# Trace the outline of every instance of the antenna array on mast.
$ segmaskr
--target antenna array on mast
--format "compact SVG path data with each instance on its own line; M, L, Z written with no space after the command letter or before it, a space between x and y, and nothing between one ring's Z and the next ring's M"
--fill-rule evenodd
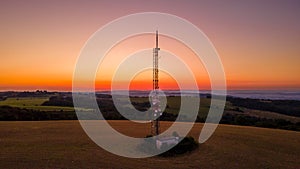
M158 136L160 131L159 128L159 116L162 115L161 108L160 110L160 106L159 93L158 95L159 90L159 86L158 81L159 83L158 72L159 74L158 65L158 52L160 49L158 46L158 31L156 31L156 46L153 50L153 91L152 100L153 120L151 120L151 135L156 136L157 134Z

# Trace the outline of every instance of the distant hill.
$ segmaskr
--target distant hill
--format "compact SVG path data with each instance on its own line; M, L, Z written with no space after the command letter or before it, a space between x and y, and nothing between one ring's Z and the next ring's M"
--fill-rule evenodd
M260 110L269 111L278 113L293 116L300 117L300 101L294 100L277 100L259 99L241 98L231 97L227 97L227 100L234 106L244 107L249 109L253 109Z
M275 128L300 131L300 101L286 100L245 99L241 98L227 97L227 101L222 119L221 119L220 123L227 124L262 127L271 128ZM10 121L17 120L72 120L77 119L73 106L72 96L70 92L57 92L38 91L34 92L4 92L0 93L2 100L0 100L0 120ZM97 102L100 110L105 119L110 120L125 120L127 119L118 112L113 102L111 95L107 93L97 93L96 96ZM189 121L193 120L189 116L189 112L179 116L178 115L180 108L181 100L180 96L167 96L167 105L160 119L162 121L175 121L177 118L181 121ZM210 106L211 99L209 95L202 95L200 101L200 106L196 122L205 122ZM136 96L134 97L130 97L132 106L143 113L151 107L148 97ZM127 112L126 117L137 120L143 120L148 116L142 113L130 113L133 112L130 106L126 105L127 103L123 105L121 103L121 109ZM97 119L97 117L93 111L85 108L81 108L86 110L84 119ZM123 95L118 96L120 100L125 99ZM182 96L192 100L194 98L187 96Z

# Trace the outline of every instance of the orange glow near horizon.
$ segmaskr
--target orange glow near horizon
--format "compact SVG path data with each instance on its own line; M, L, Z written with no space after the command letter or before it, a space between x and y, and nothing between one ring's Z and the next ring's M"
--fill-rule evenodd
M154 42L155 34L144 34L131 37L125 40L120 42L111 49L100 64L96 77L96 90L111 90L110 85L113 77L115 72L119 67L127 56L132 58L131 54L136 54L137 58L141 57L141 60L134 60L134 62L130 62L124 71L120 71L123 73L122 79L114 79L118 82L117 89L127 89L127 84L131 82L130 89L133 90L152 90L152 69L145 72L141 73L131 81L130 77L127 76L126 71L130 73L131 67L136 66L147 59L149 66L152 66L152 51L155 41ZM160 85L162 89L166 89L175 90L179 88L175 80L185 83L187 87L190 82L185 79L186 75L181 72L183 68L179 67L178 62L184 62L191 71L191 73L195 78L196 83L200 89L210 89L210 84L208 75L203 65L196 55L187 47L180 42L172 38L161 35L159 37L159 47L163 50L159 52L160 59L159 60L159 65L166 65L163 67L168 67L170 66L177 67L174 73L180 78L177 79L167 72L160 71L159 76ZM149 52L134 53L141 49L150 49ZM163 51L171 51L174 55L169 55ZM175 62L176 56L182 60Z
M36 90L71 91L73 74L78 56L85 43L92 34L100 28L113 20L126 15L146 11L158 11L179 16L191 22L205 33L214 45L219 55L223 65L227 81L227 88L232 90L251 89L267 89L300 90L300 50L299 17L300 13L298 1L285 1L273 3L265 2L242 2L237 8L234 1L222 2L211 2L193 1L186 3L179 1L172 2L172 9L169 1L141 2L127 2L119 1L115 2L105 1L75 2L67 0L63 2L57 1L38 2L34 1L0 1L1 16L0 47L0 91L11 90ZM192 83L184 78L186 77L177 61L179 57L189 67L200 90L209 90L211 84L207 71L198 58L187 46L172 38L160 35L159 39L160 57L159 64L168 67L175 67L176 78L166 72L160 73L160 85L162 89L178 89L178 85L175 80L183 82L188 85ZM135 57L140 57L151 66L152 51L155 41L155 34L146 34L138 36L131 37L121 42L114 47L99 66L95 79L95 90L110 90L114 72L125 57L132 55L135 51ZM150 70L138 73L131 81L129 74L131 68L121 70L122 76L115 79L117 89L126 89L127 85L133 90L147 90L152 88L152 75ZM139 61L132 61L131 66L139 65ZM149 49L149 51L138 51L142 49ZM83 89L86 82L82 80Z

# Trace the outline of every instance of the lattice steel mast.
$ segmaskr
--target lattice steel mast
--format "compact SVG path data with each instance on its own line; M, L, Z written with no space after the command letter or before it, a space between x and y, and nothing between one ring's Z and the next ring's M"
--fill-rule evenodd
M159 116L162 115L160 107L159 95L158 94L159 86L158 82L159 82L158 74L159 76L158 63L158 52L160 49L158 46L158 31L156 31L156 46L157 47L153 48L153 92L154 92L152 96L153 117L154 118L151 122L151 133L153 136L158 135L159 135L160 130L159 129Z

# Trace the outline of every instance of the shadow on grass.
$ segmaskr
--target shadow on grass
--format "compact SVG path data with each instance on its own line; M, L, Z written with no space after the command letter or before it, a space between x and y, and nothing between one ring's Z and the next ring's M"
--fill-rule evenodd
M162 152L164 152L156 156L163 157L173 157L178 156L191 152L195 150L199 147L199 143L192 137L189 136L189 137L180 138L182 139L178 144L174 146L174 144L172 145L163 144L160 148L160 150L157 149L156 146L156 140L154 139L148 139L143 142L139 147L140 150L146 153L150 153L151 154L159 151ZM146 138L148 137L152 137L150 136L146 136Z

